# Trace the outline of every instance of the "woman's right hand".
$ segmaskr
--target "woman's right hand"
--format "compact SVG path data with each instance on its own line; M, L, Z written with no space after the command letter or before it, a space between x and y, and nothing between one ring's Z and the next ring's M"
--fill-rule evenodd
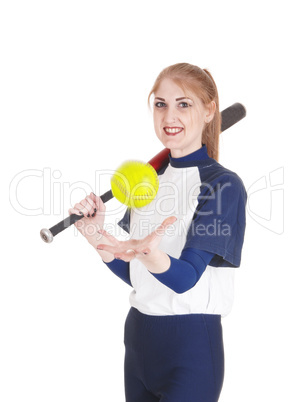
M104 224L106 207L100 197L92 193L86 197L86 198L75 204L74 207L69 209L69 215L74 214L80 216L81 214L85 216L78 221L74 223L79 232L92 244L96 243L97 239L101 237L98 231L102 230Z

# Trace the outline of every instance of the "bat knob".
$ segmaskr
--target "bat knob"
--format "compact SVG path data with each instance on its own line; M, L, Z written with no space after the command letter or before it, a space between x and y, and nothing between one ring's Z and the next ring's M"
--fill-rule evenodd
M54 237L49 229L43 229L40 231L40 235L43 241L47 243L51 243L52 242Z

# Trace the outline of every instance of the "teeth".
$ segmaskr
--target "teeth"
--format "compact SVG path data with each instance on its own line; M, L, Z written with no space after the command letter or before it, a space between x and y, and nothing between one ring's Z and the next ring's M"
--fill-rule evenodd
M179 128L165 128L165 131L171 133L177 133L181 131L183 129Z

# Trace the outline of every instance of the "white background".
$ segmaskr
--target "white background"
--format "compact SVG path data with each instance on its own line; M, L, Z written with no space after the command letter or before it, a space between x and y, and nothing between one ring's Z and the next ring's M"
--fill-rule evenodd
M247 226L241 266L236 273L236 292L233 310L223 321L226 365L225 380L220 402L291 401L291 334L290 316L291 263L288 253L291 219L288 194L291 177L286 162L290 162L289 138L291 134L291 63L289 59L291 34L288 1L149 1L11 1L1 4L0 14L1 56L1 176L1 224L0 321L0 400L4 402L39 402L124 401L123 374L123 325L129 306L128 297L131 289L105 267L96 253L72 227L57 236L51 245L41 241L39 231L44 227L50 227L67 216L69 208L91 191L103 192L109 190L109 177L105 176L99 189L96 185L96 172L114 169L126 159L148 160L163 148L155 136L151 114L147 108L147 96L158 73L166 66L179 62L188 62L210 70L218 86L221 110L236 102L242 102L247 108L247 117L221 136L220 162L240 175L248 191ZM107 208L118 207L112 200Z

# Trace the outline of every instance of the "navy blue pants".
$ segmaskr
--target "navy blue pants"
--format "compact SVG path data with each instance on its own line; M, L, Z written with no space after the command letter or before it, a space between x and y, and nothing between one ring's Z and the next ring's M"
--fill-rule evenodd
M224 375L224 354L221 321L221 315L199 314L178 315L170 316L152 316L143 314L133 307L129 311L125 325L125 386L126 402L217 402L221 391Z

